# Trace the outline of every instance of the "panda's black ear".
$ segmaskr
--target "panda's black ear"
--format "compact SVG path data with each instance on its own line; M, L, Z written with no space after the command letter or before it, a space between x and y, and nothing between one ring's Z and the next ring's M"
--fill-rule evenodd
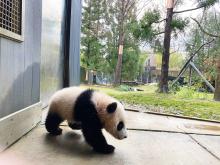
M114 113L117 107L117 103L115 102L112 103L107 106L107 112L110 113Z

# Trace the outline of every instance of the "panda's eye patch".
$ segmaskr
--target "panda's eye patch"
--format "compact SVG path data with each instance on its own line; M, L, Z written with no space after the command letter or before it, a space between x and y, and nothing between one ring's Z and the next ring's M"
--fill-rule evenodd
M124 123L122 121L118 123L120 124L117 125L117 129L118 131L122 130L123 126L124 128Z

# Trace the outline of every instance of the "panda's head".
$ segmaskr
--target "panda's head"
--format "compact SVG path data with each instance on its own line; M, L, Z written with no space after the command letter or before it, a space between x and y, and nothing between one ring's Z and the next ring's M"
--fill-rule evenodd
M113 136L118 139L122 139L127 138L127 132L125 120L125 111L123 105L119 102L115 101L110 103L105 106L105 113L106 114L102 115L101 119L103 126L107 132L108 132Z

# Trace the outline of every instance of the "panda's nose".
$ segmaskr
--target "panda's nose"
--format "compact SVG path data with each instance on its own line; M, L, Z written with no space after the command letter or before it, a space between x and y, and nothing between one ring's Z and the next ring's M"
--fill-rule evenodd
M125 135L124 138L127 138L127 135Z

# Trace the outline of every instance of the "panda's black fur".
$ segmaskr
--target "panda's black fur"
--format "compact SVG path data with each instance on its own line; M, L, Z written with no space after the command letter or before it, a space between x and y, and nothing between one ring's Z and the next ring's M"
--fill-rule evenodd
M102 130L103 126L98 116L97 111L94 104L91 100L92 95L94 91L90 89L84 91L77 97L73 111L74 113L73 117L76 122L77 120L77 123L73 123L73 124L69 123L69 126L74 129L82 129L83 134L88 144L91 145L96 152L107 154L113 152L115 148L111 145L108 144L105 138L102 133ZM64 121L63 120L58 114L49 111L48 116L47 116L45 125L48 132L53 135L59 135L62 133L62 129L59 128L59 124ZM107 108L108 113L113 113L116 109L117 105L116 103L111 103Z

